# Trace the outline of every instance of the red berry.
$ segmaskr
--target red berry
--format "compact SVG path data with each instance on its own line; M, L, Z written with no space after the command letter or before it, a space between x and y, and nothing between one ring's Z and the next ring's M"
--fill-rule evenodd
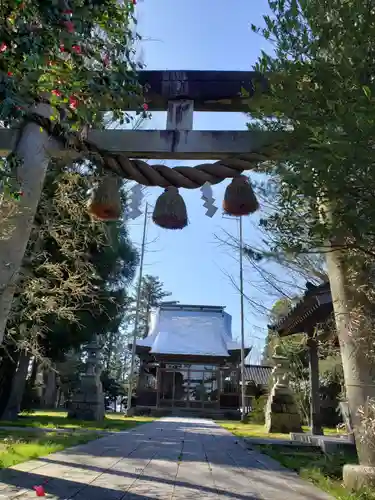
M65 48L63 43L61 43L60 46L60 52L65 52Z
M150 108L149 107L147 103L144 103L143 106L142 105L144 111L146 111Z
M6 51L8 47L6 43L2 42L0 45L0 53L2 53Z
M82 52L81 47L77 45L73 45L72 48L73 51L77 54L81 54Z
M7 74L9 77L13 76L13 73L9 71Z
M52 91L51 93L56 96L59 97L61 97L62 94L61 93L59 90L52 90Z

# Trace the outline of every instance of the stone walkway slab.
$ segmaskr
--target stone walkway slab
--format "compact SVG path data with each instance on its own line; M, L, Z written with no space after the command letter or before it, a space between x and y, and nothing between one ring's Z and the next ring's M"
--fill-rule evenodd
M0 475L0 500L11 499L28 500L37 496L32 486L43 485L46 492L46 498L64 500L150 500L154 499L173 500L225 500L332 500L332 498L299 478L296 474L284 468L268 457L257 452L248 450L230 433L210 420L171 418L164 418L69 449L27 462L2 471Z

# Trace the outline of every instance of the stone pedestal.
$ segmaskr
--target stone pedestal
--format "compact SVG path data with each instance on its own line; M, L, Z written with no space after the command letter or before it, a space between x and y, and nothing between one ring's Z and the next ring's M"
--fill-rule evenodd
M301 421L297 405L295 401L294 396L289 386L289 381L287 373L288 359L276 354L272 357L275 364L272 374L273 380L273 386L268 399L265 411L265 423L266 431L270 433L279 433L302 432Z
M360 465L346 464L343 468L343 482L346 488L352 491L357 491L363 488L375 488L375 467L370 466Z
M104 399L104 395L100 378L100 373L99 358L100 346L96 338L87 347L88 356L86 366L86 373L81 376L80 385L79 389L75 393L68 414L68 418L72 418L82 420L87 420L98 421L103 419L105 415Z
M302 432L301 421L297 406L295 402L294 397L290 389L288 390L274 386L267 401L265 419L266 431L270 433L279 433Z

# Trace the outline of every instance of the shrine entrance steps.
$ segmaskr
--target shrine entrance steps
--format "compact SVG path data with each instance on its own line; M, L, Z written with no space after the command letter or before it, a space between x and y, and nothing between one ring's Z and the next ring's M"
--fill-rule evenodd
M137 406L133 410L133 415L142 416L153 416L158 418L163 417L202 418L206 418L216 420L240 420L241 416L240 410L230 409L218 409L220 410L204 408L203 409L195 408L183 408L179 407L167 408L161 408Z

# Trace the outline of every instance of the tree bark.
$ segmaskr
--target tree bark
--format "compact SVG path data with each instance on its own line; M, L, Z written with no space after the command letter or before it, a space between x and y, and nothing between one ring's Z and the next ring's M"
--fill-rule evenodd
M7 351L3 356L1 360L0 367L0 419L3 414L8 404L11 393L11 391L16 370L17 370L18 360L21 353L17 352L14 346L8 346Z
M34 386L35 397L37 401L37 406L39 407L42 405L44 389L44 384L43 369L41 365L38 365L36 373L35 381Z
M31 389L33 389L35 384L37 374L38 370L38 364L36 359L34 358L32 361L32 365L30 377L29 376L28 383Z
M47 132L35 123L27 123L24 128L15 150L17 156L22 162L17 171L17 175L22 195L14 211L6 216L6 220L2 222L3 229L0 241L0 343L2 342L7 321L16 287L18 275L29 238L40 197L50 157L47 150L53 143L56 149L55 141L51 139ZM45 117L50 117L53 109L47 104L42 103L35 106L34 112ZM4 210L4 206L0 208L0 215Z
M351 311L353 306L350 300L350 288L344 263L345 255L338 247L332 246L332 250L326 254L328 273L329 277L337 331L339 340L342 359L345 383L350 414L352 420L358 456L361 465L375 466L375 449L371 443L362 442L361 421L358 409L365 407L368 400L375 398L375 366L367 354L368 345L365 337L372 332L365 332L357 326L353 328L351 324Z
M44 388L43 395L41 403L41 408L54 408L56 405L57 390L56 379L56 373L53 369L49 369L44 371L43 375L44 381Z
M26 384L26 380L30 361L30 354L23 352L20 355L17 370L13 378L11 389L8 401L6 407L1 416L2 420L13 420L17 419L19 412L20 414L22 400Z
M150 297L149 297L147 301L145 318L146 316L145 325L145 330L143 336L143 338L146 338L148 336L149 330L149 325L151 308Z

